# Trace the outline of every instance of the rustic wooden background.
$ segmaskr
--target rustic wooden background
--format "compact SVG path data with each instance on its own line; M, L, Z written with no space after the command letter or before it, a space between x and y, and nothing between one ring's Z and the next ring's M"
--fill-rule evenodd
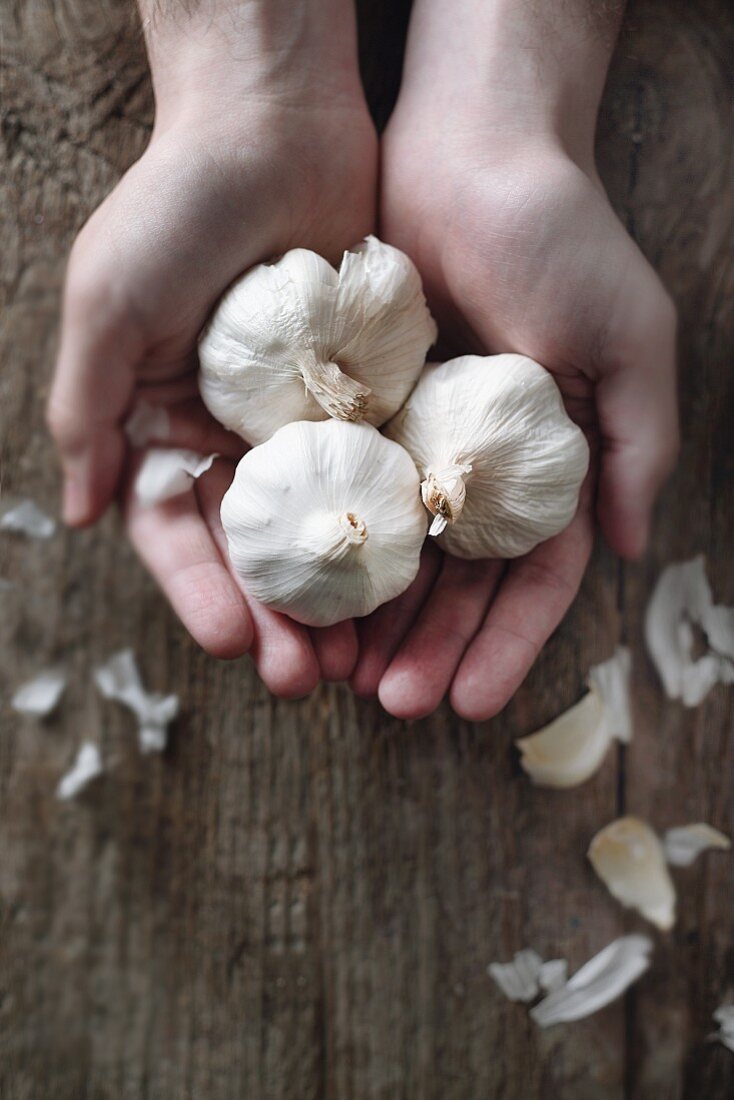
M624 809L660 826L703 819L734 835L732 692L718 687L695 712L664 701L640 639L644 603L662 564L706 551L717 598L733 603L734 219L731 124L734 15L728 0L642 0L631 5L605 98L599 138L600 167L618 211L674 294L681 312L681 382L684 446L679 472L662 500L652 552L640 566L623 567L600 545L575 608L506 712L490 725L467 725L447 710L408 726L330 686L298 704L277 702L259 685L246 659L227 666L206 658L190 643L123 541L114 516L93 531L38 544L0 535L0 574L16 586L0 594L0 1094L4 1099L196 1100L547 1100L714 1100L734 1095L734 1055L706 1040L715 1006L734 997L734 859L712 855L679 874L680 916L675 933L657 937L653 969L626 998L586 1021L541 1033L493 987L484 967L527 945L577 965L623 931L643 926L611 901L583 858L590 835ZM53 511L57 482L41 412L55 345L60 278L73 234L147 142L151 97L140 36L124 0L2 0L2 365L0 405L2 500L29 494ZM636 738L577 793L536 792L518 769L511 743L579 698L587 665L608 655L620 639L633 649ZM184 710L164 758L140 758L129 714L99 700L89 680L90 666L119 646L133 645L151 687L180 691ZM385 116L396 88L407 5L385 1L365 7L363 50L366 78L378 115ZM13 688L39 668L61 659L74 676L58 716L41 724L14 716L7 703ZM98 738L114 770L79 802L59 804L53 790L84 737Z

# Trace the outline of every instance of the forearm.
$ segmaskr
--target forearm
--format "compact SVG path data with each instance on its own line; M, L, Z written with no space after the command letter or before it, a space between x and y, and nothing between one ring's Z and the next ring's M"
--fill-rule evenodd
M158 122L188 109L197 110L202 100L212 100L224 106L235 105L246 96L288 98L296 104L301 97L335 96L344 93L353 94L359 85L355 14L352 0L232 0L138 0L150 63L156 99Z
M607 70L622 16L624 0L415 0L405 68L405 84L411 95L431 95L431 87L440 88L443 99L449 85L453 102L445 102L445 113L449 118L454 108L459 116L468 100L481 112L482 123L498 135L520 136L553 133L574 151L589 150Z

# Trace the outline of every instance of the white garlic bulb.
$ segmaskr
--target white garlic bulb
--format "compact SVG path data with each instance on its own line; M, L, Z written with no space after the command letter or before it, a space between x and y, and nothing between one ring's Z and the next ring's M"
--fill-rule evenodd
M322 423L298 422L281 427L270 440L250 450L238 463L233 483L223 498L221 511L231 562L246 591L263 603L309 626L327 626L353 616L362 616L403 592L417 575L421 545L426 535L427 517L420 501L418 475L409 454L370 426L331 420Z
M558 389L549 373L532 359L515 353L487 357L465 356L440 364L429 364L405 406L388 425L385 433L408 450L420 471L423 502L435 518L428 533L441 536L440 543L451 554L466 559L518 557L565 528L573 518L589 459L588 445L582 431L568 418Z
M258 265L236 282L222 298L199 342L201 397L216 419L251 443L261 443L287 422L335 418L381 425L400 408L415 383L438 331L426 305L418 272L408 256L371 236L345 253L338 271L320 255L304 249L292 249L274 263Z

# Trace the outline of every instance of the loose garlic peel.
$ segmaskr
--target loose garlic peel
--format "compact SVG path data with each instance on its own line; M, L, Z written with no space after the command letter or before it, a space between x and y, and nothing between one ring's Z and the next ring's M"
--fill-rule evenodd
M699 705L714 685L734 683L734 608L714 604L711 588L707 578L703 554L690 560L667 566L659 577L647 608L645 618L645 636L647 645L669 699L680 699L688 708ZM701 627L709 645L709 652L694 659L694 625Z
M249 451L239 462L233 483L223 499L221 514L232 564L249 595L309 626L327 626L353 616L363 616L404 591L416 576L428 519L420 501L418 476L409 454L371 427L331 419L323 423L300 422L281 427L269 441Z
M315 252L294 248L272 264L262 264L249 271L224 294L199 342L200 390L205 403L218 420L253 444L264 442L280 427L295 421L318 421L330 417L380 426L401 407L421 371L427 351L438 333L427 307L418 272L407 255L371 236L345 253L338 271Z
M669 930L675 922L676 892L667 868L663 846L654 831L644 821L629 815L611 823L594 836L587 854L596 872L614 897L624 906L635 908L648 920L662 930Z
M699 855L708 849L729 850L731 846L730 838L706 823L699 822L668 829L663 837L663 848L667 862L670 866L687 867L692 865Z
M618 647L613 656L590 670L587 681L590 690L581 700L541 730L515 742L521 753L521 765L536 785L560 789L575 787L590 778L599 769L613 739L629 742L632 730L629 701L630 651L624 647Z
M406 448L413 457L422 479L421 493L426 506L436 518L430 529L449 553L465 559L518 557L567 527L576 512L580 488L588 467L589 451L583 432L568 418L559 391L550 374L534 361L522 355L506 354L488 357L465 356L440 364L428 364L404 408L389 422L385 433Z

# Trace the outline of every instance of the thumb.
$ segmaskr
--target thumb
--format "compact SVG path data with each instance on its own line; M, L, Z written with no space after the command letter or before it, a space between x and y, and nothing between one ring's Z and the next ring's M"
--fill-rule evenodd
M134 365L141 349L133 347L133 327L127 323L124 309L114 301L113 281L96 280L76 262L70 265L65 291L60 348L47 409L47 421L59 453L63 476L62 514L65 522L76 527L94 522L104 511L114 496L121 475L126 447L120 421L133 395Z
M646 547L653 504L661 486L674 467L679 445L675 368L675 309L661 288L653 307L647 312L644 327L636 334L630 332L620 341L596 385L596 401L602 445L599 491L597 509L603 532L612 549L626 558L638 557Z

